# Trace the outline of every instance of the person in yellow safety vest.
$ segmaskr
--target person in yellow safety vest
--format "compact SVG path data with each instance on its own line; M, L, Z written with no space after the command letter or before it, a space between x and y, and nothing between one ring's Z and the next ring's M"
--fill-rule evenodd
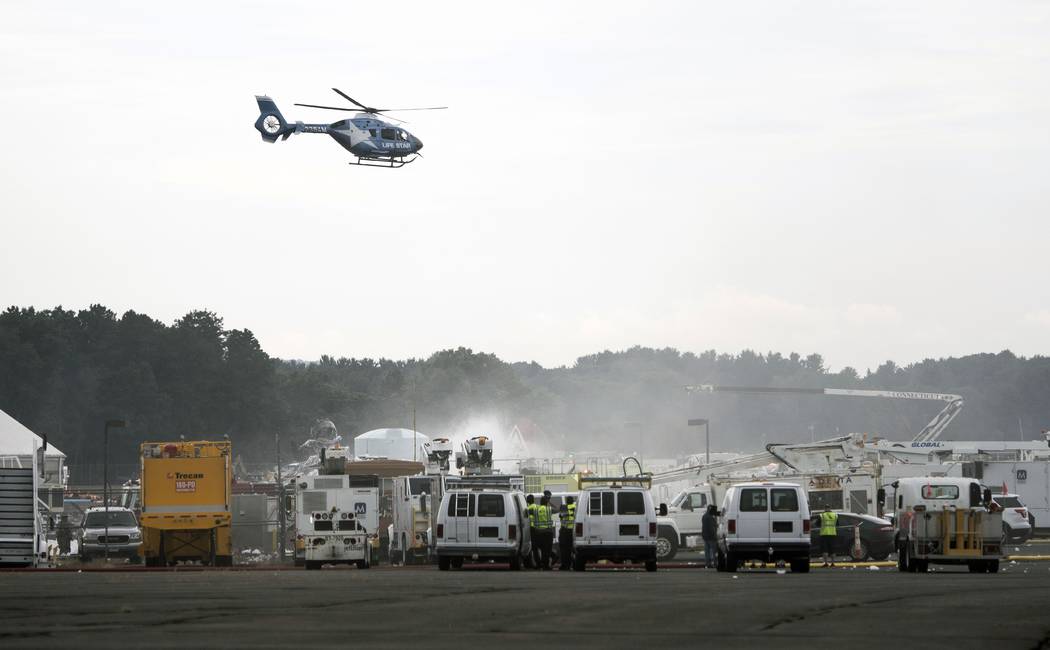
M834 567L834 547L837 534L837 523L838 517L837 513L831 511L830 505L825 505L824 511L820 515L820 523L821 523L819 536L821 549L823 557L823 567L829 566Z
M544 495L535 510L536 528L539 556L539 568L546 571L551 568L550 564L553 541L553 531L554 525L552 508L549 503L549 497Z
M571 569L576 507L573 496L567 496L559 514L559 542L560 570L566 571Z
M539 543L536 525L536 511L538 507L535 503L535 498L531 493L526 496L527 508L526 509L529 522L531 546L530 556L532 561L532 565L535 569L539 567Z

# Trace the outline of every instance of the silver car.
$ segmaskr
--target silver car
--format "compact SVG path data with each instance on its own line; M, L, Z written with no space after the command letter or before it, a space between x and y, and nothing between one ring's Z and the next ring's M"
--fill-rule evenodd
M108 512L102 507L94 507L86 511L79 539L79 553L81 561L88 561L93 558L104 557L107 553L112 558L126 557L133 563L141 562L139 551L142 542L141 531L134 513L130 509L118 507L109 507Z

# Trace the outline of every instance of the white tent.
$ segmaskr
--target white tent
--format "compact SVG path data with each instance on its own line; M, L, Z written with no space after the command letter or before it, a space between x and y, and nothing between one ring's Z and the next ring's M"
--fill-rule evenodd
M0 456L30 456L42 444L42 438L0 409ZM65 457L65 454L49 443L45 456Z
M353 449L355 456L362 457L384 458L402 460L426 460L426 455L423 445L429 441L429 437L419 432L403 428L386 428L373 430L355 437Z

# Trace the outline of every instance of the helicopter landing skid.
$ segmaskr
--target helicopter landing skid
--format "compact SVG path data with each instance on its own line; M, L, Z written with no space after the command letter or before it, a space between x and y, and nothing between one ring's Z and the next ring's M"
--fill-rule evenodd
M364 158L358 157L356 162L351 162L347 164L353 165L366 166L382 168L400 168L416 160L418 156L407 159L402 158L398 159L391 158L387 159L373 158Z

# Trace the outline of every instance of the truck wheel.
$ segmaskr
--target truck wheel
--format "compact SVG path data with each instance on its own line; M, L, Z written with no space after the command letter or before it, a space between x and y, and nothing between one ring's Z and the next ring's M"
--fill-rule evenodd
M580 572L585 571L586 565L586 561L583 557L577 556L573 558L573 569Z
M321 570L321 561L311 561L307 560L305 563L305 570Z
M453 557L455 558L450 558L452 567L458 569L462 568L464 561L464 557Z
M991 560L986 563L987 572L994 574L999 572L1000 561L997 559L995 560Z
M438 560L438 564L439 570L444 571L448 571L451 566L451 558L447 556L439 556Z
M646 560L645 563L645 570L648 572L656 572L658 567L657 560Z
M927 573L929 568L929 560L914 560L912 563L914 567L914 572L921 573Z
M792 573L808 573L810 570L810 560L808 556L807 557L795 558L790 561L790 565Z
M869 554L867 543L861 540L859 545L859 549L852 545L850 547L850 552L849 554L852 560L856 562L861 562L868 558Z
M908 543L905 542L900 545L898 552L898 570L902 572L913 572L914 570L910 557L908 547Z
M356 568L361 570L365 570L371 568L367 560L357 560L355 562Z
M672 559L676 556L678 548L678 536L672 528L665 526L659 528L656 543L656 556L659 561L667 561Z
M721 550L716 550L716 570L719 572L726 572L726 564L725 557Z
M521 568L521 557L516 553L510 557L509 563L509 567L511 571L519 571Z

